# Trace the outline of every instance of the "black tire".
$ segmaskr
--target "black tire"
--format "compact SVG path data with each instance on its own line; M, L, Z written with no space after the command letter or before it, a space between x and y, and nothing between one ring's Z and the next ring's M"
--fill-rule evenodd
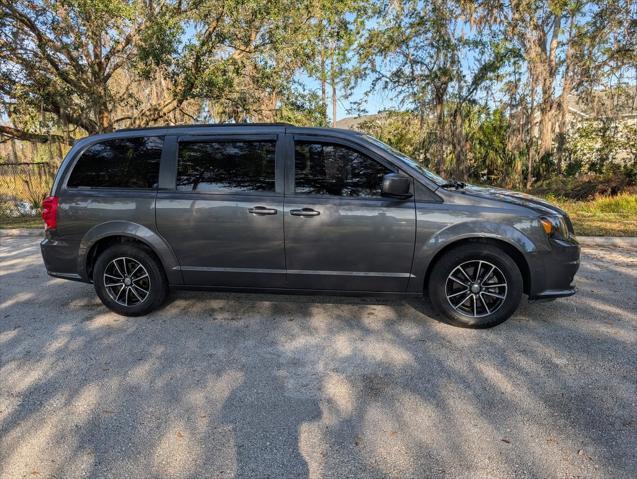
M93 270L93 281L96 292L103 304L115 313L125 316L137 316L144 315L160 307L167 297L168 285L161 265L155 257L148 249L132 244L119 244L110 247L100 254L95 263ZM118 285L117 281L126 281L127 285L121 282L122 287L113 285ZM142 266L136 271L131 271L139 265ZM107 285L106 281L114 281ZM121 273L122 279L118 279Z
M446 317L448 323L458 327L473 328L489 328L504 322L514 313L519 305L523 291L523 279L520 271L514 260L500 248L488 244L472 243L460 246L445 253L436 263L431 272L428 283L429 296L435 309ZM491 266L495 266L490 275Z

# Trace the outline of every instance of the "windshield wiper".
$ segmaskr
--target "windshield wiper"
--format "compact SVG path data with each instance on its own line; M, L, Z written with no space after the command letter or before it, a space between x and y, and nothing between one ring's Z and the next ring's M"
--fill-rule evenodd
M465 188L466 184L463 182L458 182L457 180L453 179L439 186L442 188L455 188L456 190Z

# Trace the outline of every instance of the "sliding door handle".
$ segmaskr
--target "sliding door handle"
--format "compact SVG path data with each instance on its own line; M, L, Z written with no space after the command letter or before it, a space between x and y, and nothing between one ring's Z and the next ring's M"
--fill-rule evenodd
M320 212L310 208L304 208L300 209L296 209L290 210L290 214L294 216L311 217L317 216L320 215Z
M262 206L256 206L252 208L247 209L250 214L261 215L273 215L277 214L277 210L274 208L270 208Z

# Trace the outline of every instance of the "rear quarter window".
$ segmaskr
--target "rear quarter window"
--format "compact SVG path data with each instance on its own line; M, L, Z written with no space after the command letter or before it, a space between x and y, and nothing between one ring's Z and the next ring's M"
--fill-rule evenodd
M118 188L151 189L156 188L158 183L160 162L163 145L163 137L149 136L143 137L120 138L104 141L93 145L84 151L76 163L67 183L67 188Z

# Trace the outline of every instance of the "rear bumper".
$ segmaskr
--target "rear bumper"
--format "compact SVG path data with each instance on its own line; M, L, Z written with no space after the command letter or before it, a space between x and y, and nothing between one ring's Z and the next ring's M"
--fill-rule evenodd
M535 276L532 281L532 290L529 295L529 300L550 300L562 297L567 297L573 295L578 291L574 284L574 277L580 266L580 245L574 238L567 240L550 240L551 246L551 250L542 254L540 258L537 258L537 267Z
M86 281L87 279L81 275L78 269L78 252L79 244L62 240L56 239L49 233L40 244L41 251L44 263L48 274L55 277L80 281Z

